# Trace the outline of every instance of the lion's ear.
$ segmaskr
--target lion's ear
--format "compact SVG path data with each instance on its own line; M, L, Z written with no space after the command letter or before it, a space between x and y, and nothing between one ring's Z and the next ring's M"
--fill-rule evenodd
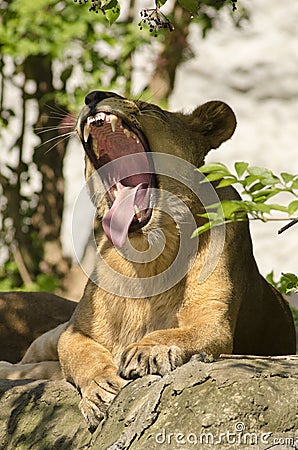
M218 148L221 144L232 136L236 127L236 118L234 113L230 107L226 103L219 101L210 101L198 107L191 115L192 120L191 124L195 131L199 132L207 138L209 143L209 149L214 148L212 149Z

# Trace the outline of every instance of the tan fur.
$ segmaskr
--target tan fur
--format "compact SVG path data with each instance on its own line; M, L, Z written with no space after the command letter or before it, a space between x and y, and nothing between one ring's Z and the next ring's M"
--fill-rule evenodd
M62 333L58 343L59 360L65 378L78 387L82 396L81 409L91 427L96 427L113 398L127 380L150 373L163 375L188 361L196 353L207 353L217 357L222 353L240 352L267 355L291 353L295 351L294 326L287 302L260 276L253 255L248 223L232 223L227 227L223 251L215 268L203 282L198 282L198 277L207 260L210 249L210 233L205 233L200 240L195 259L187 274L176 284L162 293L142 298L135 298L135 292L124 296L115 295L99 287L90 280L87 284L85 292L66 329ZM113 94L94 92L91 104L85 107L80 116L77 129L80 136L80 120L91 109L110 112L126 120L128 124L139 127L147 138L152 152L163 152L185 159L197 167L201 166L208 151L231 137L235 129L236 119L231 109L221 101L209 102L197 108L192 114L170 113L150 104L138 101L129 101ZM165 238L165 246L160 256L149 263L135 263L125 260L101 232L98 245L105 262L117 272L133 279L148 278L160 273L170 266L177 255L180 236L174 220L157 208L146 226L129 235L131 244L141 252L148 248L148 233L158 227L162 228ZM158 188L175 193L190 209L198 225L203 222L197 215L202 212L202 204L188 188L167 177L158 175ZM114 281L100 262L95 270L113 286ZM221 198L239 198L232 188L225 188L218 191ZM92 163L86 158L86 178L91 177L95 170ZM97 208L102 216L107 210L108 202L104 198ZM183 211L172 204L173 217L183 215ZM31 363L36 357L36 352L32 346L33 359L28 353L26 357ZM220 231L215 231L215 238L220 240ZM159 200L161 204L166 201L161 194ZM57 340L57 329L53 338Z

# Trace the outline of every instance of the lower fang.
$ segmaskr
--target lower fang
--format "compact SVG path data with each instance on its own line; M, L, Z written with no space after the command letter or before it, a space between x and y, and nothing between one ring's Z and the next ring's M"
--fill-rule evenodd
M86 123L84 127L84 142L87 143L89 136L90 132L90 128L88 124Z
M138 220L140 220L142 218L142 214L140 210L138 209L137 205L134 205L134 209L136 214L135 214Z

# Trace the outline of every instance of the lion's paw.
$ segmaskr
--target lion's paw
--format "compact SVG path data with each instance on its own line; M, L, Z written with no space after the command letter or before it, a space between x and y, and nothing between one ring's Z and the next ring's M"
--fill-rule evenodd
M184 363L183 358L182 351L179 347L174 345L170 346L162 345L151 345L131 344L123 353L121 359L119 370L119 375L126 379L134 379L149 374L165 375Z
M107 379L101 378L97 378L91 381L91 382L86 388L82 388L81 391L82 398L80 402L79 407L84 417L88 424L90 432L94 432L97 427L105 418L107 409L117 394L127 383L126 381L117 376Z

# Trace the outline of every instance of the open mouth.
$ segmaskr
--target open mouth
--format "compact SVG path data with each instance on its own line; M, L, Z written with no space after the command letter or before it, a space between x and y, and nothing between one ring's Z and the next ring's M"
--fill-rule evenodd
M81 138L85 151L96 169L100 169L99 173L105 188L107 200L110 207L103 219L102 224L104 231L109 239L115 246L120 248L124 246L129 232L135 231L147 224L151 217L153 200L151 190L155 185L155 178L153 172L153 165L150 156L147 152L150 150L145 136L134 126L129 124L122 118L110 112L97 111L92 115L88 115L79 124Z

